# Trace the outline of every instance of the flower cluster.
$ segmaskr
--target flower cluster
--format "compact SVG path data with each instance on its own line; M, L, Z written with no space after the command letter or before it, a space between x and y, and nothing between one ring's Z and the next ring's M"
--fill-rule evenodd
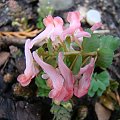
M47 16L43 21L45 26L46 26L45 30L43 31L37 36L32 40L26 40L25 47L26 67L24 74L19 75L17 79L23 87L24 86L28 86L31 81L40 71L37 66L36 63L40 66L43 71L45 72L47 80L46 81L47 85L51 90L49 93L49 97L53 99L54 100L61 102L62 101L67 101L74 95L80 98L81 97L88 93L88 88L89 90L91 80L95 65L96 60L94 56L92 57L90 56L86 63L81 66L77 74L74 74L69 66L65 64L64 59L64 55L65 51L60 51L56 54L57 60L57 65L55 68L51 65L46 62L43 61L45 60L41 58L45 57L38 54L35 50L32 54L30 50L35 44L41 43L39 42L44 41L48 42L47 41L49 38L54 44L56 41L60 44L64 44L64 43L69 35L71 42L72 43L73 43L77 41L77 44L81 45L82 42L84 37L90 38L91 34L88 32L84 31L82 27L80 22L82 19L82 17L79 12L75 11L76 12L69 12L67 18L68 23L69 21L69 27L67 27L67 28L63 26L64 22L63 22L62 18L58 17ZM101 23L97 23L90 28L92 32L93 31L98 28L102 25ZM70 54L74 52L75 50L73 46L67 52ZM80 50L76 52L80 52L78 54L82 51Z

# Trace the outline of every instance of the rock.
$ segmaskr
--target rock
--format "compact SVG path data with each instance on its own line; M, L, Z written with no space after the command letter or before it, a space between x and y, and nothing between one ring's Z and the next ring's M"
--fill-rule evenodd
M91 26L98 22L101 22L101 15L99 11L91 9L91 10L88 11L86 15L86 19L89 25L90 24Z
M38 0L23 0L27 3L37 2L36 1Z
M48 4L50 4L48 5L53 6L53 9L56 10L65 10L70 8L75 5L74 4L73 0L65 0L67 1L63 0L39 0L42 6L42 4Z
M23 73L25 69L25 58L24 57L20 57L15 60L16 65L16 69L17 68L19 73Z
M4 82L9 83L13 81L13 75L9 73L6 73L3 78L4 80Z
M7 86L3 80L3 78L1 74L0 75L0 94L1 94L6 90Z
M9 10L10 11L6 3L5 3L1 6L0 7L0 27L3 25L5 25L12 20L12 18L9 14ZM2 4L2 3L1 2L1 4Z
M34 16L32 10L32 6L28 4L24 5L26 3L22 1L12 0L8 0L10 1L5 1L5 3L1 3L0 1L0 27L7 24L7 23L11 23L9 22L16 20L14 19L19 18L26 17L28 19L30 19Z
M7 61L10 56L10 53L8 52L0 52L0 67Z
M41 99L30 101L32 102L25 101L18 99L16 100L5 97L0 96L0 120L52 120L52 115L50 113L50 103L48 104L44 102L46 102L44 98L43 102Z
M95 111L97 115L98 119L99 120L109 120L109 119L111 115L111 111L110 111L101 105L100 103L96 102L95 107Z
M81 13L80 14L83 18L81 21L81 22L85 22L86 12L87 14L87 8L79 5L78 6L77 10Z
M88 108L85 106L80 106L78 109L77 114L78 120L84 120L86 117L88 113Z

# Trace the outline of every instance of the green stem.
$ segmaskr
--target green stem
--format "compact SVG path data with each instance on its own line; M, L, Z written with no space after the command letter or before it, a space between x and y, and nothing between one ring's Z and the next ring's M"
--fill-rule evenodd
M73 67L78 57L79 56L76 56L70 67L71 71Z
M64 55L66 56L73 55L77 55L82 53L78 51L72 51L70 52L64 52Z
M84 53L81 51L74 51L70 52L64 52L65 57L66 56L71 55L79 55L80 54L84 56L96 56L97 54L97 52L94 52Z

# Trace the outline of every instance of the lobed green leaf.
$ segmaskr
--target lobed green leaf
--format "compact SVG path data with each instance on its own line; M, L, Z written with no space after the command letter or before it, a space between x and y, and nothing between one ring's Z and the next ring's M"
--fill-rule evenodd
M92 97L96 94L97 96L101 96L102 94L106 89L109 85L109 83L110 85L109 78L110 80L109 75L107 71L104 71L100 73L99 74L95 73L92 78L91 84L89 89L88 94L91 98Z

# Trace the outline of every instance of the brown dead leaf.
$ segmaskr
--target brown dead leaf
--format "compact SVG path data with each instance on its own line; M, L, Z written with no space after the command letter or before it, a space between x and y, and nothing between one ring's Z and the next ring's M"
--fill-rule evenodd
M111 111L104 107L98 102L96 102L95 105L95 111L97 115L98 119L99 120L109 120L109 119L111 115Z
M0 67L7 61L10 55L10 53L8 52L0 52Z
M113 111L114 109L114 105L112 99L110 97L103 95L100 97L100 101L107 109L108 107L108 109Z

